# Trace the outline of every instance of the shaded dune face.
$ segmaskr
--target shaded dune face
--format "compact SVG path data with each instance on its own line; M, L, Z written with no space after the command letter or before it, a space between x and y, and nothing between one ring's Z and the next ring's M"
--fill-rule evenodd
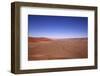
M29 37L28 50L28 60L45 60L60 59L68 59L83 58L87 58L88 56L88 39L86 38L81 38L65 39L58 39L54 40L46 38L41 38L43 39L38 38L37 37L35 42L34 40L36 39L30 39Z

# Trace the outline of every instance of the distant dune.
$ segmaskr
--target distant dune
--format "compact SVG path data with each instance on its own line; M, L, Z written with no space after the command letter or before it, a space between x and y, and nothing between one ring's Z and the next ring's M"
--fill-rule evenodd
M47 41L51 41L53 40L48 38L42 37L28 37L28 41L29 43L36 42Z
M42 37L40 38L35 38L29 37L28 44L28 60L45 60L60 59L67 59L82 58L87 58L88 56L88 39L86 38L70 38L66 39L68 38L64 39L53 39L55 40L51 39Z

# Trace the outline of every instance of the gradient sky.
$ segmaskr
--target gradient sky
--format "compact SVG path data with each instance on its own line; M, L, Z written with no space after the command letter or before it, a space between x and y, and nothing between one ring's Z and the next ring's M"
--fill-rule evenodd
M88 33L88 18L86 17L79 17L63 16L53 16L37 15L28 15L28 36L33 37L41 37L56 38L80 38L87 37Z

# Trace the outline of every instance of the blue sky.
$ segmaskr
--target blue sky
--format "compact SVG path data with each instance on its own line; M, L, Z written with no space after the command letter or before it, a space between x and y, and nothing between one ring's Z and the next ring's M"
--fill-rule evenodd
M86 17L79 17L63 16L49 16L45 15L47 16L43 15L28 15L28 36L33 37L41 37L56 38L80 38L87 37L88 35L88 18Z

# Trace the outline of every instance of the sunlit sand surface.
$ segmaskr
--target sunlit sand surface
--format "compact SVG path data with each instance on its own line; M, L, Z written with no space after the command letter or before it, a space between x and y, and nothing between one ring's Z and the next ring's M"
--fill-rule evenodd
M78 38L62 39L55 39L55 40L43 38L41 39L42 38L38 39L39 38L35 39L37 38L33 39L32 38L30 39L29 37L28 48L28 60L45 60L60 59L68 59L83 58L87 58L88 56L88 39L86 38Z

